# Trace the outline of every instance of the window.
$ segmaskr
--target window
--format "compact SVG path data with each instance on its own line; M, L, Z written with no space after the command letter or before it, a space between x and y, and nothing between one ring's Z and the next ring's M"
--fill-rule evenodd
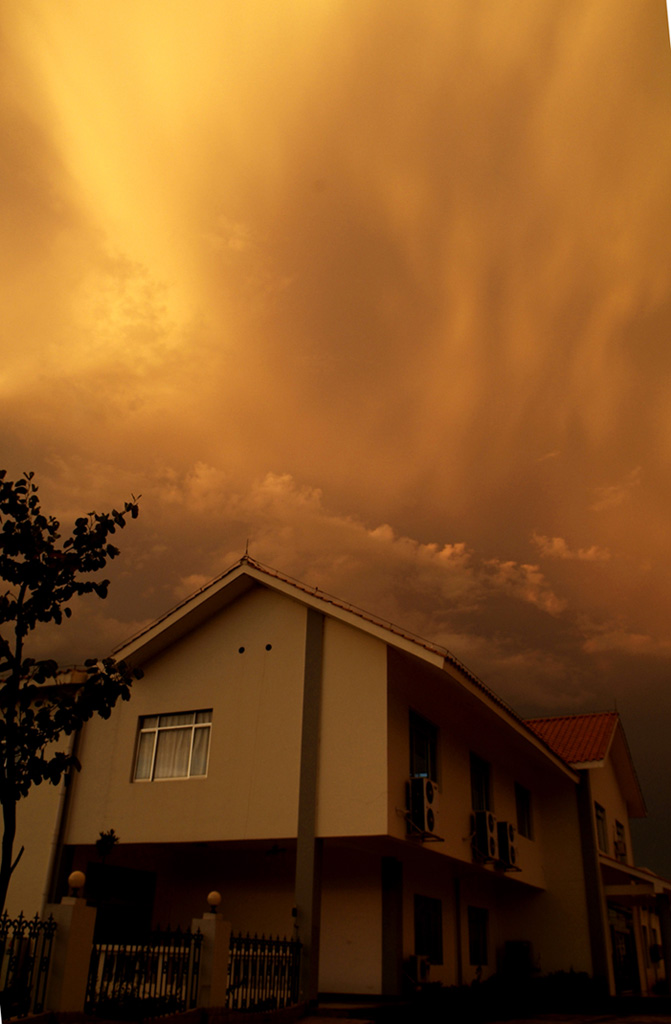
M625 831L625 827L623 823L616 820L615 823L615 856L618 861L625 863L627 858L627 851Z
M184 713L149 716L140 719L138 744L135 766L134 779L140 781L206 776L207 769L212 713L211 709Z
M533 839L533 828L531 798L531 793L527 788L516 782L515 789L517 828L519 835L524 836L529 839Z
M469 963L474 966L488 965L488 910L484 908L469 906L468 911Z
M472 807L474 811L483 810L491 810L490 777L490 764L471 752L470 759L471 782L472 798Z
M598 848L604 853L608 853L608 842L606 816L606 812L602 805L595 802L594 806L595 812Z
M431 964L439 965L443 963L442 916L442 903L439 899L418 895L414 896L415 951L416 955L426 956Z
M438 730L435 725L415 712L410 710L410 776L428 778L435 782L437 781L437 740Z

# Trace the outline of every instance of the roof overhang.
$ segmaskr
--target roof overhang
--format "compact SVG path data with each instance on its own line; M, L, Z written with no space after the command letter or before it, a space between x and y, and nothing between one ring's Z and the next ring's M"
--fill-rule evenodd
M623 863L600 853L599 860L604 892L605 896L621 902L636 904L646 903L658 895L671 895L671 881L664 878L647 869Z

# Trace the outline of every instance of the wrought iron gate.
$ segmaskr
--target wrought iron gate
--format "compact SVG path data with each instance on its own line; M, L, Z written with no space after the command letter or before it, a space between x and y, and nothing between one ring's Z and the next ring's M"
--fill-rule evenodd
M231 936L226 1008L237 1010L265 1010L283 1008L298 1003L301 943L293 939L270 938L238 934Z
M39 1013L43 1011L54 935L57 924L51 916L46 920L41 920L37 914L33 919L25 919L22 913L13 920L5 911L0 918L0 1007L4 1018L21 1017L33 1013Z
M183 1011L195 1007L197 1002L202 933L178 930L155 930L146 942L135 944L95 943L91 955L85 1010L90 1013L124 1019L142 1018Z

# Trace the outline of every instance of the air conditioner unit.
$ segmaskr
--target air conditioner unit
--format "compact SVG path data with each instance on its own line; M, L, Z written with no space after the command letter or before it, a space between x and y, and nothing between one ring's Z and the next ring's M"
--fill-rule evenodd
M496 816L489 810L476 810L473 815L474 822L473 833L473 849L478 859L493 860L498 859L498 833Z
M518 853L515 842L516 836L516 829L510 822L498 822L497 828L498 848L498 854L499 860L505 867L512 868L517 867Z
M428 956L414 954L406 961L407 973L411 981L418 986L423 984L429 981L430 973L430 962Z
M415 833L434 833L437 825L437 811L438 795L436 785L428 778L412 778L409 782L409 809L410 831Z

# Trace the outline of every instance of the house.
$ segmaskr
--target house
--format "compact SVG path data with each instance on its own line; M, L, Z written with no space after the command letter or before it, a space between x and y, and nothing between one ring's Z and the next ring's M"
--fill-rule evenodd
M619 715L611 712L531 720L526 723L580 775L579 799L583 816L583 843L586 879L590 880L590 924L594 959L608 975L610 992L651 994L664 977L661 937L669 938L669 883L647 870L636 867L633 858L629 819L645 817L645 804Z
M82 771L75 776L62 802L51 897L61 894L69 871L80 868L87 876L87 897L98 906L98 934L107 939L131 938L157 924L186 925L203 911L209 890L222 892L221 909L237 932L297 933L304 945L302 996L311 1001L319 993L397 994L411 977L455 986L499 972L524 975L573 969L595 974L616 988L606 957L605 912L598 919L593 888L598 870L603 898L611 900L611 885L650 886L667 903L669 886L631 866L627 813L638 813L643 805L618 720L599 767L570 757L539 722L526 723L448 651L274 571L247 557L123 645L115 655L144 670L129 702L118 705L109 720L91 719L78 740ZM618 859L620 847L587 856L585 808L591 793L624 828L628 862ZM648 902L636 909L637 928L653 930L660 922ZM101 832L113 829L122 841L105 857L95 845Z

